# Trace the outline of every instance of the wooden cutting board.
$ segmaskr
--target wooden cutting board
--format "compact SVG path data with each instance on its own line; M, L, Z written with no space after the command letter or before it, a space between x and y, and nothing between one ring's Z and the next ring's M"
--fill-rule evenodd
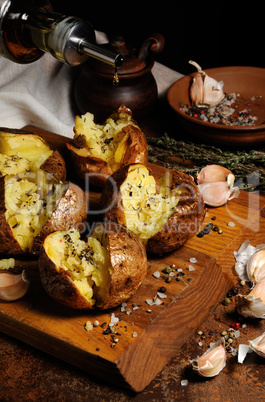
M28 294L19 301L8 303L0 302L1 331L74 365L88 373L116 385L128 387L138 392L143 390L160 371L181 346L191 337L217 303L223 299L228 289L237 283L238 279L234 269L234 253L247 238L254 245L265 243L265 199L257 194L241 192L239 197L222 207L208 210L204 225L209 222L216 224L224 232L220 234L213 231L201 238L196 236L190 240L180 249L165 256L149 257L149 267L146 279L137 292L124 306L120 306L110 311L73 311L52 301L45 293L40 282L38 272L38 261L28 261L28 273L31 283ZM65 142L69 139L34 128L34 132L40 132L55 147L61 150L70 166ZM168 283L169 274L164 272L166 267L171 267L182 271L183 275L178 282L175 277ZM92 209L97 207L100 195L98 191L88 192L89 204ZM84 328L87 321L100 323L89 332ZM163 172L163 168L149 164L156 176ZM161 287L166 287L165 298L156 295ZM113 317L119 321L113 326L109 325L113 321ZM233 222L235 226L228 226L228 222ZM160 305L152 304L159 299Z

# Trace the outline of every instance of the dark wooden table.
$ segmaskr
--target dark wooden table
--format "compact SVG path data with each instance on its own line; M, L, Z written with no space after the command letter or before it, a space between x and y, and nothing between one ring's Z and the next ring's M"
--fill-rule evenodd
M265 388L265 372L264 359L254 353L248 354L243 364L237 363L237 357L228 352L226 366L217 377L206 379L199 376L191 370L190 360L205 352L211 342L215 342L220 339L222 333L229 330L234 322L241 323L240 336L232 342L233 347L237 348L240 343L245 344L265 332L265 321L260 319L250 320L238 315L236 311L236 296L232 296L229 305L219 304L195 333L193 337L179 349L172 359L157 376L142 392L137 394L111 385L83 372L76 368L0 332L0 401L110 401L114 402L133 401L164 401L168 402L184 400L193 401L225 401L264 400ZM149 119L143 124L150 133L155 132L163 134L166 130L171 135L170 128L175 124L173 116L169 113L170 117L167 121L161 116L156 120ZM239 286L240 293L248 293L249 289L248 284L241 287ZM185 135L176 124L177 132L185 137ZM261 221L265 226L265 212ZM182 380L188 380L187 385L182 385ZM202 336L197 332L202 331Z

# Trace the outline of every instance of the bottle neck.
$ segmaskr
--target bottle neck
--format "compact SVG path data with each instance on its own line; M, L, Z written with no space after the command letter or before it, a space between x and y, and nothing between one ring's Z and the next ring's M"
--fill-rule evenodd
M1 11L0 12L0 52L6 57L18 63L27 63L35 61L42 56L44 52L48 52L61 61L71 65L78 65L86 61L88 57L96 58L117 68L122 64L123 57L112 51L103 49L95 43L95 31L90 23L74 17L65 16L61 14L53 12L49 2L45 0L35 0L35 2L24 0L7 1L0 0Z

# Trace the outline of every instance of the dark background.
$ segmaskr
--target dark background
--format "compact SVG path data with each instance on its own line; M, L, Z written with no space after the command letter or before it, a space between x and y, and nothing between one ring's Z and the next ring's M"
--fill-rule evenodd
M188 74L194 71L194 67L188 64L189 60L195 60L204 69L214 67L238 65L248 66L265 67L265 37L264 32L265 20L262 3L250 2L198 2L193 3L186 1L157 1L156 4L147 2L120 2L116 0L105 3L98 1L83 1L77 0L65 3L60 0L51 1L54 10L69 15L76 16L91 22L95 30L100 30L111 36L116 34L123 35L127 43L131 46L138 48L150 34L156 32L162 34L165 39L165 46L163 51L155 57L156 60L183 74Z

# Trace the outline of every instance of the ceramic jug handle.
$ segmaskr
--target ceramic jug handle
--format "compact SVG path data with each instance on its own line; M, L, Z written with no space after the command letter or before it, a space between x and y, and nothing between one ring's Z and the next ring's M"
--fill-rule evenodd
M165 41L163 35L155 33L156 34L151 35L148 39L146 39L141 48L139 52L139 59L143 61L145 60L150 53L157 54L161 52L163 50Z

